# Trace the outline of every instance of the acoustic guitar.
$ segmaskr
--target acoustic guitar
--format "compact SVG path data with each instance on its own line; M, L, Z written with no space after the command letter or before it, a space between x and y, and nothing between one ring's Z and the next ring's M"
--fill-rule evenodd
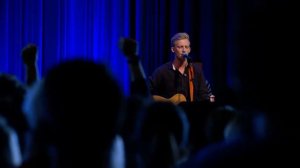
M182 102L186 102L187 101L185 96L182 94L176 94L172 96L173 97L167 98L157 95L154 95L152 96L154 101L170 102L176 105L177 105Z

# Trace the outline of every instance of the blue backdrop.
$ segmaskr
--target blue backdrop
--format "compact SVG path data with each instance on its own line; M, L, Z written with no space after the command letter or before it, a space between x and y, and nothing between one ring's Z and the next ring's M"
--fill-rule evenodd
M225 87L235 87L235 81L236 33L236 28L238 23L242 5L235 0L152 0L146 1L140 0L19 0L0 0L0 50L1 54L0 65L0 72L15 74L20 80L24 81L25 74L20 55L21 50L27 43L36 43L39 48L38 68L42 77L54 65L64 60L79 57L103 62L110 67L126 93L128 93L129 76L127 62L118 47L118 41L121 36L134 38L139 41L139 52L147 77L159 65L171 59L170 44L170 39L173 34L183 30L191 35L192 58L196 61L202 59L206 76L212 84L212 88L217 92Z

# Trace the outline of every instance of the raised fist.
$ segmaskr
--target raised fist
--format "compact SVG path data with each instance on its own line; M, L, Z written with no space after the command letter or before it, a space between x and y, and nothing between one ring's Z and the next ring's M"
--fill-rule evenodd
M37 46L34 44L29 44L23 48L22 51L21 56L22 54L23 63L26 65L34 65L36 63L37 57Z
M134 39L126 38L121 37L119 41L119 46L120 50L121 50L128 60L129 61L137 61L138 59L138 42L135 40Z

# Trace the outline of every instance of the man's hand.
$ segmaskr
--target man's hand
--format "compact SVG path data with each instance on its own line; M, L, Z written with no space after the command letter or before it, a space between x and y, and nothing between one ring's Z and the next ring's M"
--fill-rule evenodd
M21 56L22 54L23 63L28 66L33 65L35 65L37 58L37 46L34 44L29 44L23 48L22 51Z

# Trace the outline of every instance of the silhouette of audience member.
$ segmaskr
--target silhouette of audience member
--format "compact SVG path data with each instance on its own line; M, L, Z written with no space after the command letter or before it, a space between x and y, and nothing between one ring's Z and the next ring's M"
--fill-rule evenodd
M138 43L135 39L121 37L119 41L119 47L125 56L126 59L129 67L130 77L130 94L127 98L126 100L127 104L127 113L125 121L125 125L122 131L123 136L127 137L127 138L131 139L132 133L133 135L134 124L139 111L143 108L145 104L152 100L144 71L144 69L141 63L140 59L138 55Z
M126 118L124 118L124 125L122 129L121 130L121 135L123 138L125 147L126 157L126 167L130 167L132 168L137 167L136 159L134 153L136 149L136 143L134 137L134 131L136 126L136 122L138 119L139 113L143 110L144 110L147 104L148 103L153 100L148 100L136 95L132 96L131 95L127 97L126 102Z
M119 47L126 59L127 63L129 67L130 77L130 93L126 100L126 117L124 120L124 126L121 131L121 134L124 140L125 145L126 157L126 167L132 167L130 168L138 167L135 156L136 144L134 140L134 131L136 123L137 117L141 111L145 108L145 105L152 101L152 97L150 96L150 92L143 67L140 60L140 56L138 54L138 43L136 40L129 38L121 37L119 41Z
M169 102L151 102L146 106L145 110L141 112L137 120L136 134L137 152L137 158L140 158L138 165L142 167L176 167L187 157L188 153L187 154L189 127L189 123L184 111L180 107L173 104Z
M13 129L15 130L17 134L21 152L23 157L24 154L25 156L26 146L26 138L28 134L29 124L24 112L23 113L22 106L26 90L24 86L14 75L6 74L0 74L0 115L6 120L8 125Z
M211 112L210 111L206 120L204 129L206 134L207 142L209 144L220 142L224 140L225 139L225 135L224 133L227 126L237 115L237 110L233 107L228 105L224 105L224 106L215 107Z
M190 124L189 143L189 148L190 154L192 154L196 151L197 151L207 144L207 136L205 131L206 121L212 110L216 104L208 101L204 102L185 103L180 103L179 106L183 108L188 118Z
M3 118L0 114L0 150L1 148L0 155L0 164L1 168L16 168L20 166L22 162L22 158L20 148L19 150L19 145L18 136L14 129L10 127L7 123L5 118Z
M32 111L37 117L31 154L31 158L24 163L24 167L111 167L113 163L118 163L111 154L117 153L111 149L122 151L122 138L118 136L120 128L122 125L124 96L118 84L104 64L97 63L86 60L69 60L54 67L48 72L44 79L38 82L30 91L24 108ZM125 167L120 160L118 167Z

